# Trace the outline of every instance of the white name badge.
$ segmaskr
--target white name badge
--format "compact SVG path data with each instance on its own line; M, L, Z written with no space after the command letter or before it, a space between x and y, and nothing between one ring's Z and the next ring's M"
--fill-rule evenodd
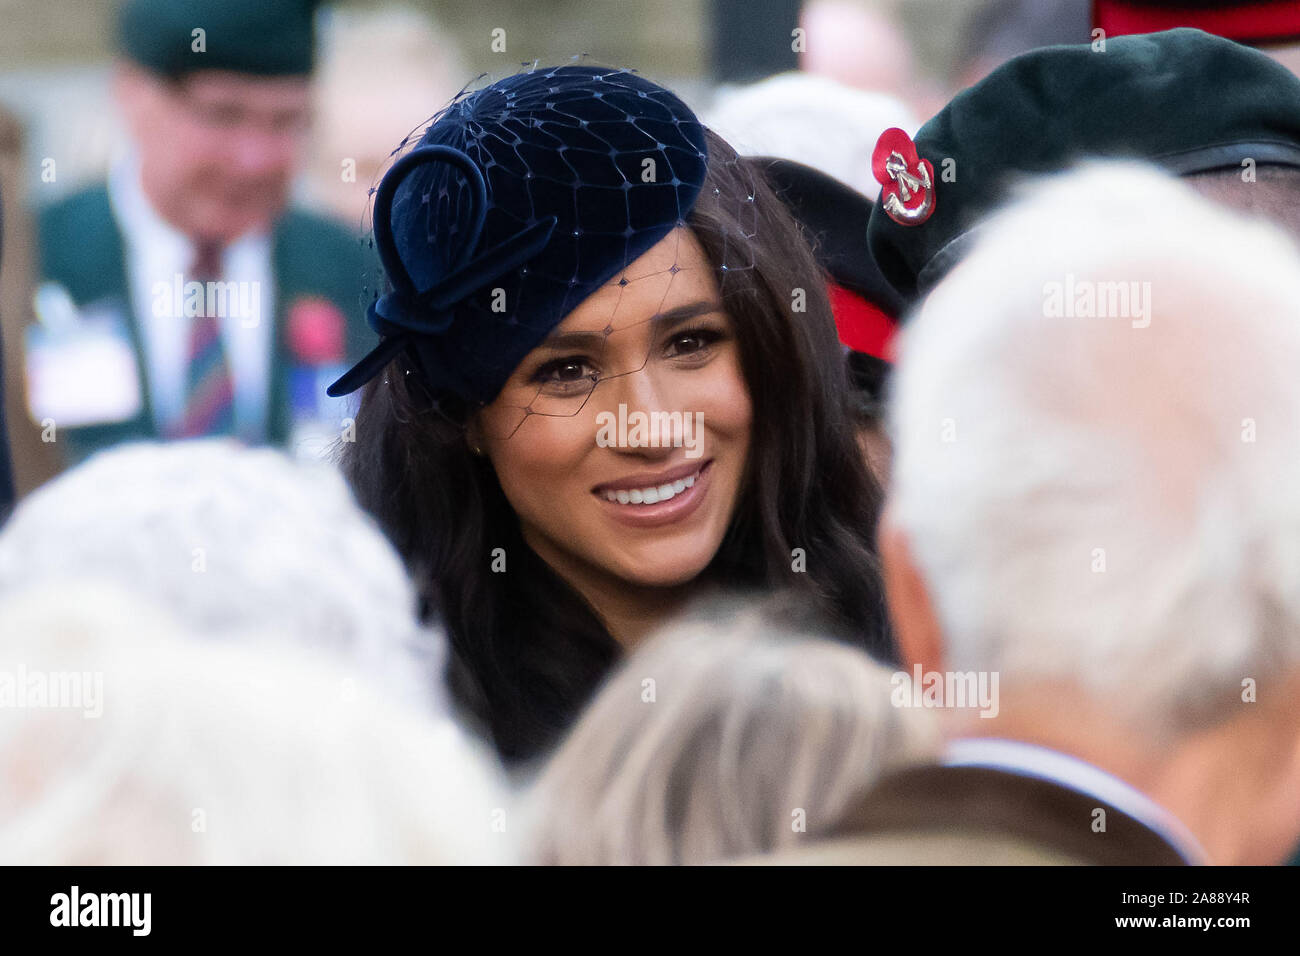
M94 308L80 311L76 321L52 327L42 324L27 327L25 345L28 412L37 423L50 419L60 428L123 422L139 415L143 404L137 363L123 315L114 309Z

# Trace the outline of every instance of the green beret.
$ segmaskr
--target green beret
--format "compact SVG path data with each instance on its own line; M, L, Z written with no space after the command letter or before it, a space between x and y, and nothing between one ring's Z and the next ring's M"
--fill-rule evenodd
M884 187L868 222L870 250L888 281L909 301L926 292L960 259L976 225L1007 197L1008 188L1023 176L1059 171L1085 158L1134 158L1152 162L1178 175L1240 167L1247 158L1258 164L1300 165L1300 78L1261 52L1197 30L1179 29L1108 39L1102 52L1088 44L1048 47L1014 58L956 97L916 133L914 160L906 144L889 148L895 177L909 179L893 210L913 213L893 218L883 204L898 188L879 159L874 168ZM916 182L926 182L925 160L931 169L929 196L917 197Z
M261 76L309 75L314 62L314 13L318 0L125 0L119 20L119 40L122 51L129 59L171 79L202 70L225 70Z

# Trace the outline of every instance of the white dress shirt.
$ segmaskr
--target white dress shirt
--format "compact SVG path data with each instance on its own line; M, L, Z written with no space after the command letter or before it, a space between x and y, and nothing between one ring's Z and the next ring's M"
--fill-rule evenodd
M1149 828L1171 844L1188 864L1199 865L1207 862L1207 855L1197 840L1175 816L1128 783L1078 758L1040 746L1014 740L994 738L963 738L949 742L942 762L948 766L984 767L1047 781L1096 798L1120 810Z
M123 234L130 306L139 330L145 363L144 376L152 404L155 428L162 434L184 414L191 318L154 314L155 288L160 282L171 288L178 273L188 283L195 253L194 242L161 218L149 203L141 185L139 162L132 159L113 168L108 185L113 211ZM270 235L265 233L248 233L222 250L222 281L248 283L247 290L255 290L259 300L256 324L230 307L221 318L222 340L232 380L234 420L240 435L265 438L275 320L275 290Z

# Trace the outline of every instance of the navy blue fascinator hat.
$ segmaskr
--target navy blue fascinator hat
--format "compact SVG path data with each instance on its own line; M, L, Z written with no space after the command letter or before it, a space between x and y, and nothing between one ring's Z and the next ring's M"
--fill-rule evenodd
M580 64L517 74L460 97L435 118L415 147L400 157L382 179L373 200L374 239L391 290L369 306L368 323L381 338L376 348L328 389L333 397L355 391L403 352L429 389L479 403L491 403L523 358L582 301L687 220L703 184L708 163L704 126L675 94L629 71Z

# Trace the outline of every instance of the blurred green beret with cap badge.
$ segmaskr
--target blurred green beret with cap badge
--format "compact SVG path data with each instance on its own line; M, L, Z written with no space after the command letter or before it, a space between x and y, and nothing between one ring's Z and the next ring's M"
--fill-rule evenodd
M1007 198L1008 189L1022 177L1059 171L1087 158L1128 158L1149 161L1179 176L1242 167L1243 161L1300 167L1300 79L1262 52L1197 30L1177 29L1105 40L1104 50L1091 44L1046 47L1014 58L959 95L919 130L913 143L896 129L883 134L872 164L883 191L867 225L870 249L886 278L911 303L932 288L960 259L980 222Z
M314 15L319 0L125 0L119 19L119 42L122 52L131 60L163 76L175 78L201 70L225 70L260 76L287 76L311 74L314 63Z

